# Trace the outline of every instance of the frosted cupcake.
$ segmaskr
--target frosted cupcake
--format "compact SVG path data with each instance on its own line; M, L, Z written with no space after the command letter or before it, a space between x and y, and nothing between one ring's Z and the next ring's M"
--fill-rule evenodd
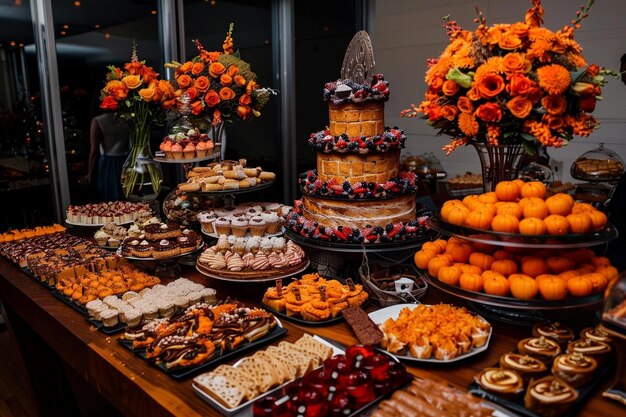
M262 217L257 215L253 217L249 220L248 227L249 231L252 236L263 236L267 228L267 225L265 221Z
M173 159L174 159L178 160L183 158L183 149L182 145L178 143L174 143L171 148L171 152Z
M211 234L215 233L215 222L217 218L215 214L207 212L200 212L197 216L198 221L201 223L202 230L204 233Z
M234 236L239 237L244 237L248 230L248 221L243 215L238 217L234 217L231 222L231 232Z
M196 149L195 145L191 142L188 142L186 146L184 147L183 151L183 155L185 159L190 159L194 158L196 153Z
M268 255L273 252L272 251L273 247L272 243L269 238L262 238L259 245L260 251L267 255Z
M200 141L196 146L196 155L198 158L205 157L212 150L214 146L212 141Z
M99 230L95 233L94 238L99 246L106 246L110 237L107 233L101 230Z
M267 227L265 232L269 234L274 234L279 232L281 225L281 220L279 216L275 213L271 212L264 212L261 216L266 223Z
M217 234L220 235L226 235L230 234L231 228L231 221L224 217L220 217L215 220L215 229Z

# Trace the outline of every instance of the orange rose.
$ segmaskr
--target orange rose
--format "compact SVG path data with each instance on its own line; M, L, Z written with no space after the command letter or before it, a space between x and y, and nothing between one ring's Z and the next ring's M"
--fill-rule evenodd
M243 94L239 99L239 104L244 105L249 105L251 102L251 96L248 94Z
M194 101L198 96L198 91L195 87L191 87L186 90L186 93L189 99L189 101Z
M226 69L224 65L219 62L214 62L209 65L209 74L214 78L216 78L223 73Z
M502 64L505 73L510 74L527 72L530 68L526 65L531 62L526 60L523 54L519 53L509 53L503 57Z
M481 97L478 91L478 89L476 85L474 83L468 92L467 92L466 96L472 101L476 101L480 100Z
M246 84L247 81L246 80L243 76L237 75L235 75L234 78L235 83L239 86L242 87Z
M529 32L529 25L525 23L519 22L515 22L517 23L512 24L510 28L510 31L518 37L520 38L524 38L528 36Z
M507 103L507 107L510 111L513 116L517 118L522 119L526 118L530 113L533 106L531 102L526 98L522 96L516 96Z
M188 61L186 62L176 69L176 76L180 76L178 75L183 74L190 72L193 66L193 63L190 61Z
M258 88L258 84L254 81L252 80L250 81L249 81L246 87L246 93L249 94L250 94Z
M251 108L247 106L243 106L239 105L238 107L237 105L237 113L242 119L246 119L249 115L251 110Z
M239 68L235 65L230 65L226 73L232 77L233 77L238 74L239 70Z
M532 80L521 74L512 74L509 79L509 83L506 87L507 92L512 96L525 95L529 93L535 84Z
M444 79L443 77L435 77L432 81L429 87L431 90L436 92L441 90L445 80Z
M126 98L128 93L128 89L125 84L121 81L116 80L112 80L107 83L104 89L104 92L111 95L114 99L118 100L122 100Z
M490 122L499 121L502 116L502 112L500 106L496 103L489 102L481 105L478 107L474 115L485 122Z
M148 102L152 101L152 100L155 95L155 89L153 88L145 88L139 90L139 94L143 101Z
M191 104L192 109L191 112L194 115L198 115L202 112L203 108L202 102L200 101L196 101Z
M459 90L459 86L455 81L451 80L447 80L443 83L442 88L442 90L443 94L447 96L451 96L455 95L458 91Z
M472 113L474 109L473 105L471 101L468 97L464 96L460 96L457 102L457 106L460 111L464 113Z
M500 93L504 90L505 86L504 81L500 75L494 74L486 74L481 80L478 84L477 88L478 92L482 98L489 99L496 97Z
M221 55L221 52L216 51L214 52L208 52L208 58L210 62L214 62L218 60L220 55Z
M456 106L448 104L448 105L443 106L441 110L441 116L446 119L451 121L455 119L458 113L458 109Z
M542 119L542 122L546 125L551 129L557 131L565 126L565 122L563 118L559 116L549 115L551 114L545 114Z
M556 115L560 115L565 111L567 107L567 103L565 99L560 95L548 95L541 98L541 103L544 108L549 114Z
M174 97L175 93L174 94L174 89L171 83L165 80L159 80L157 84L156 85L156 91L161 94L162 99L168 99Z
M195 62L197 63L193 63L191 70L192 74L197 75L201 73L204 69L204 64L201 62Z
M127 88L132 90L138 88L142 83L141 77L138 75L126 75L122 80L122 81Z
M118 105L118 103L112 96L108 95L102 100L102 103L100 104L100 108L107 110L116 110Z
M223 86L227 86L230 85L233 80L231 76L225 73L220 76L220 82Z
M520 47L522 43L520 38L514 33L510 31L507 31L502 33L498 43L501 49L508 50L512 50L516 49Z
M133 61L125 64L124 69L131 75L139 75L140 73L141 68L144 64L141 62L137 61Z
M162 108L166 110L167 110L173 107L173 106L176 102L176 100L174 99L168 99L170 100L163 101L161 105Z
M190 76L185 74L179 76L176 80L179 86L179 87L184 89L190 86L191 86L192 82L193 82Z
M210 107L214 107L221 102L219 95L213 90L209 90L206 94L204 98L206 105Z
M196 79L194 83L194 87L198 89L199 92L205 92L209 89L210 85L210 82L207 76L201 76Z
M227 87L223 87L219 92L219 95L220 99L225 100L230 100L234 98L235 96L235 92L231 89Z

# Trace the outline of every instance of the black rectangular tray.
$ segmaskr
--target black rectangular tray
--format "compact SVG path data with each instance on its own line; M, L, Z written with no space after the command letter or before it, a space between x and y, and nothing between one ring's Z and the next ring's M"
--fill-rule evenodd
M107 327L100 321L89 317L85 317L86 321L92 324L97 329L105 334L110 335L118 333L126 329L126 323L118 322L115 326Z
M47 288L53 290L55 290L55 286L51 285L46 282L42 281L36 277L35 276L31 270L26 267L20 269L24 272L27 275L32 278L37 282Z
M578 388L573 388L578 391L579 396L568 412L560 417L571 417L575 415L577 410L586 400L589 396L596 388L604 383L604 379L609 372L614 369L615 359L613 358L599 367L596 371L591 382L588 384ZM522 416L531 417L541 417L540 415L524 407L524 398L525 392L518 400L509 400L484 390L474 381L468 387L469 392L487 399ZM497 363L494 367L500 367Z
M258 347L268 342L279 338L287 333L287 329L279 325L271 330L268 334L252 342L246 343L231 351L223 352L216 348L214 355L206 362L199 365L181 368L175 368L168 370L164 364L160 364L146 358L145 349L133 349L131 341L120 338L116 340L124 347L143 359L148 361L172 378L178 380L184 379L192 376L202 371L234 358L238 356L242 353Z
M81 314L86 317L88 316L88 313L86 308L76 303L62 293L56 290L51 291L51 292L53 296L72 308Z

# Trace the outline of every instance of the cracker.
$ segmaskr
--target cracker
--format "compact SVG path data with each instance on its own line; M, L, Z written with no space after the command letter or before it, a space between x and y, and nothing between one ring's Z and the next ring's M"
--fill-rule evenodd
M245 394L244 390L234 381L222 375L216 375L212 372L207 374L202 374L194 378L194 383L203 391L228 408L233 409L237 407L243 401Z
M329 346L316 340L310 335L305 333L300 339L295 342L295 345L306 350L310 351L315 354L323 361L329 358L333 355L333 349Z

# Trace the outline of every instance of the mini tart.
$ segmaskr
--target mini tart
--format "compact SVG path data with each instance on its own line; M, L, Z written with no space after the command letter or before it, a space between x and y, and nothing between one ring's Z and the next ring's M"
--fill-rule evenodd
M552 376L548 376L531 382L526 392L524 400L524 406L529 409L544 417L555 417L564 415L578 398L578 392L558 377Z
M570 342L574 339L575 335L573 331L569 327L565 326L558 322L552 323L541 323L533 325L533 336L538 337L548 337L556 341L563 350L567 345Z
M163 239L159 243L154 245L152 256L156 259L164 259L173 257L179 255L181 252L179 245L175 242L170 241Z
M605 343L612 346L612 341L607 332L605 332L602 328L598 327L592 328L594 327L590 327L582 330L581 329L580 336L581 339L586 339L593 340Z
M578 339L568 344L567 351L569 353L573 353L577 352L585 356L594 358L600 365L608 359L612 352L612 347L605 343L589 339Z
M186 236L182 235L184 236L179 236L176 241L180 249L180 253L187 253L193 251L197 246L197 241L195 241Z
M475 382L484 390L506 399L513 399L518 398L522 395L524 388L524 383L521 376L514 370L498 368L485 368L482 372L475 376Z
M552 366L552 374L560 378L566 382L571 386L576 388L586 384L590 381L597 367L597 361L591 357L587 357L577 352L562 354L556 357Z
M542 337L532 337L521 340L518 344L518 349L520 353L534 357L546 363L548 363L556 356L561 353L561 349L559 345L555 340L541 336Z
M132 252L133 256L141 258L148 258L152 256L153 254L153 245L147 241L146 240L142 240L139 244L132 247Z
M544 375L547 371L547 367L545 363L538 359L528 355L513 353L506 353L500 357L499 363L501 368L513 370L517 372L522 378L526 382L533 378L536 378Z

